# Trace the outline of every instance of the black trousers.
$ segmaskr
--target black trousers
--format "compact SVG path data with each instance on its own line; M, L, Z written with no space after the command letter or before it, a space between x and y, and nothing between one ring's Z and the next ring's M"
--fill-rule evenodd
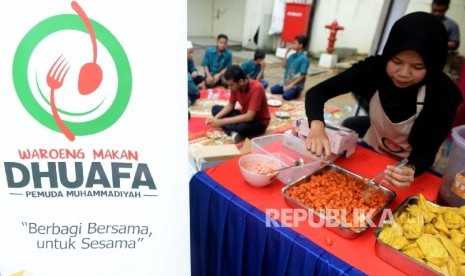
M345 119L342 123L343 126L351 129L357 132L358 133L360 138L362 138L365 134L370 126L370 121L369 116L357 116L353 117L350 117Z
M199 99L200 95L200 93L196 94L188 94L188 106L189 106L193 105L196 100Z
M193 79L194 83L197 85L201 83L204 79L204 77L200 75L198 75L194 78Z
M243 137L252 137L260 135L265 132L266 128L261 122L257 120L252 121L226 125L222 126L222 128L226 134L230 135L234 131L238 133ZM224 107L220 105L216 105L212 107L212 115L214 116L220 112ZM231 117L236 116L241 114L239 110L235 109L228 114L224 117Z

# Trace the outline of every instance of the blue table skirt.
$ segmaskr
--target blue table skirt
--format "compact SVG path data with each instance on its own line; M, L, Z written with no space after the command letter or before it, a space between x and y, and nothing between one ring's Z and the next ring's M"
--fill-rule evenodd
M190 182L190 202L191 268L193 276L208 275L313 275L365 275L364 273L346 263L288 227L266 226L266 215L262 212L219 185L204 172L200 171L193 176Z

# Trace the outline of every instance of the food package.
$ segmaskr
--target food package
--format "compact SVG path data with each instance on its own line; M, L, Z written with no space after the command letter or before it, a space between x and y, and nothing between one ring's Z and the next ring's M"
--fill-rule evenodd
M354 153L355 151L358 139L358 134L353 131L326 121L326 132L328 136L331 148L331 152L336 155L342 155L347 157ZM309 125L307 119L297 119L292 121L292 134L304 140L305 140L308 135L310 131Z

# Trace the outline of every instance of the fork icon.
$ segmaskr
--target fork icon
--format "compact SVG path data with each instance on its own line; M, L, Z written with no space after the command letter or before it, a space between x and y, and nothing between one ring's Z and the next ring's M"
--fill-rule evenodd
M51 88L50 95L50 101L52 114L55 121L57 125L63 134L71 141L75 141L75 136L67 127L59 116L55 101L55 90L59 89L63 84L66 75L70 68L65 60L62 55L58 57L49 70L46 78L47 84Z

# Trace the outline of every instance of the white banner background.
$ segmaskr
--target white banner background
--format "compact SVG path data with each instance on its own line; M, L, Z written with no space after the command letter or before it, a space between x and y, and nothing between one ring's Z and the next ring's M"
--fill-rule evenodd
M12 69L18 45L33 27L49 17L66 14L76 15L69 1L58 0L48 1L19 0L0 3L0 22L2 26L2 41L0 45L0 117L2 129L0 152L0 275L4 276L25 270L25 275L42 276L67 275L190 275L187 152L187 110L185 65L186 18L186 1L97 1L83 0L77 1L89 18L104 26L118 40L127 56L132 72L131 98L125 111L115 123L103 131L89 135L76 135L76 140L71 142L59 131L52 130L39 123L21 103L16 92ZM91 162L100 163L111 182L111 162L131 164L132 168L121 169L132 179L122 179L120 188L105 188L99 184L85 189L85 182L78 190L140 192L141 196L136 198L114 197L67 197L65 192L72 190L65 187L53 188L42 178L43 189L34 188L31 180L25 188L8 188L5 162L17 162L29 168L33 162L39 163L40 171L48 171L47 163L66 162L68 179L74 179L74 163L83 162L84 181L88 176ZM33 52L28 70L29 86L43 88L44 95L48 95L45 78L48 69L61 53L69 60L71 67L62 88L56 90L57 103L67 103L69 109L74 103L85 104L75 92L80 65L92 60L92 48L88 35L68 30L63 30L43 39ZM98 99L110 98L122 80L117 77L109 52L98 42L98 59L104 74L104 80L95 94L104 94ZM85 159L67 158L47 158L21 159L17 151L26 149L52 151L61 149L80 150L85 153ZM146 164L156 186L155 190L142 186L137 189L130 189L138 164ZM138 234L105 232L100 234L89 228L89 224L113 225L122 232L120 225L135 225L149 230ZM92 151L101 149L137 152L139 160L93 158ZM115 240L135 241L134 248L97 248ZM25 191L62 191L65 197L30 197ZM37 233L33 225L60 226L61 233L57 234L50 227L48 233ZM66 249L52 248L40 249L41 241L62 241L56 247L68 245ZM65 234L65 227L80 226L81 232L75 235ZM89 246L90 239L97 241L98 245ZM63 114L63 120L69 119Z

